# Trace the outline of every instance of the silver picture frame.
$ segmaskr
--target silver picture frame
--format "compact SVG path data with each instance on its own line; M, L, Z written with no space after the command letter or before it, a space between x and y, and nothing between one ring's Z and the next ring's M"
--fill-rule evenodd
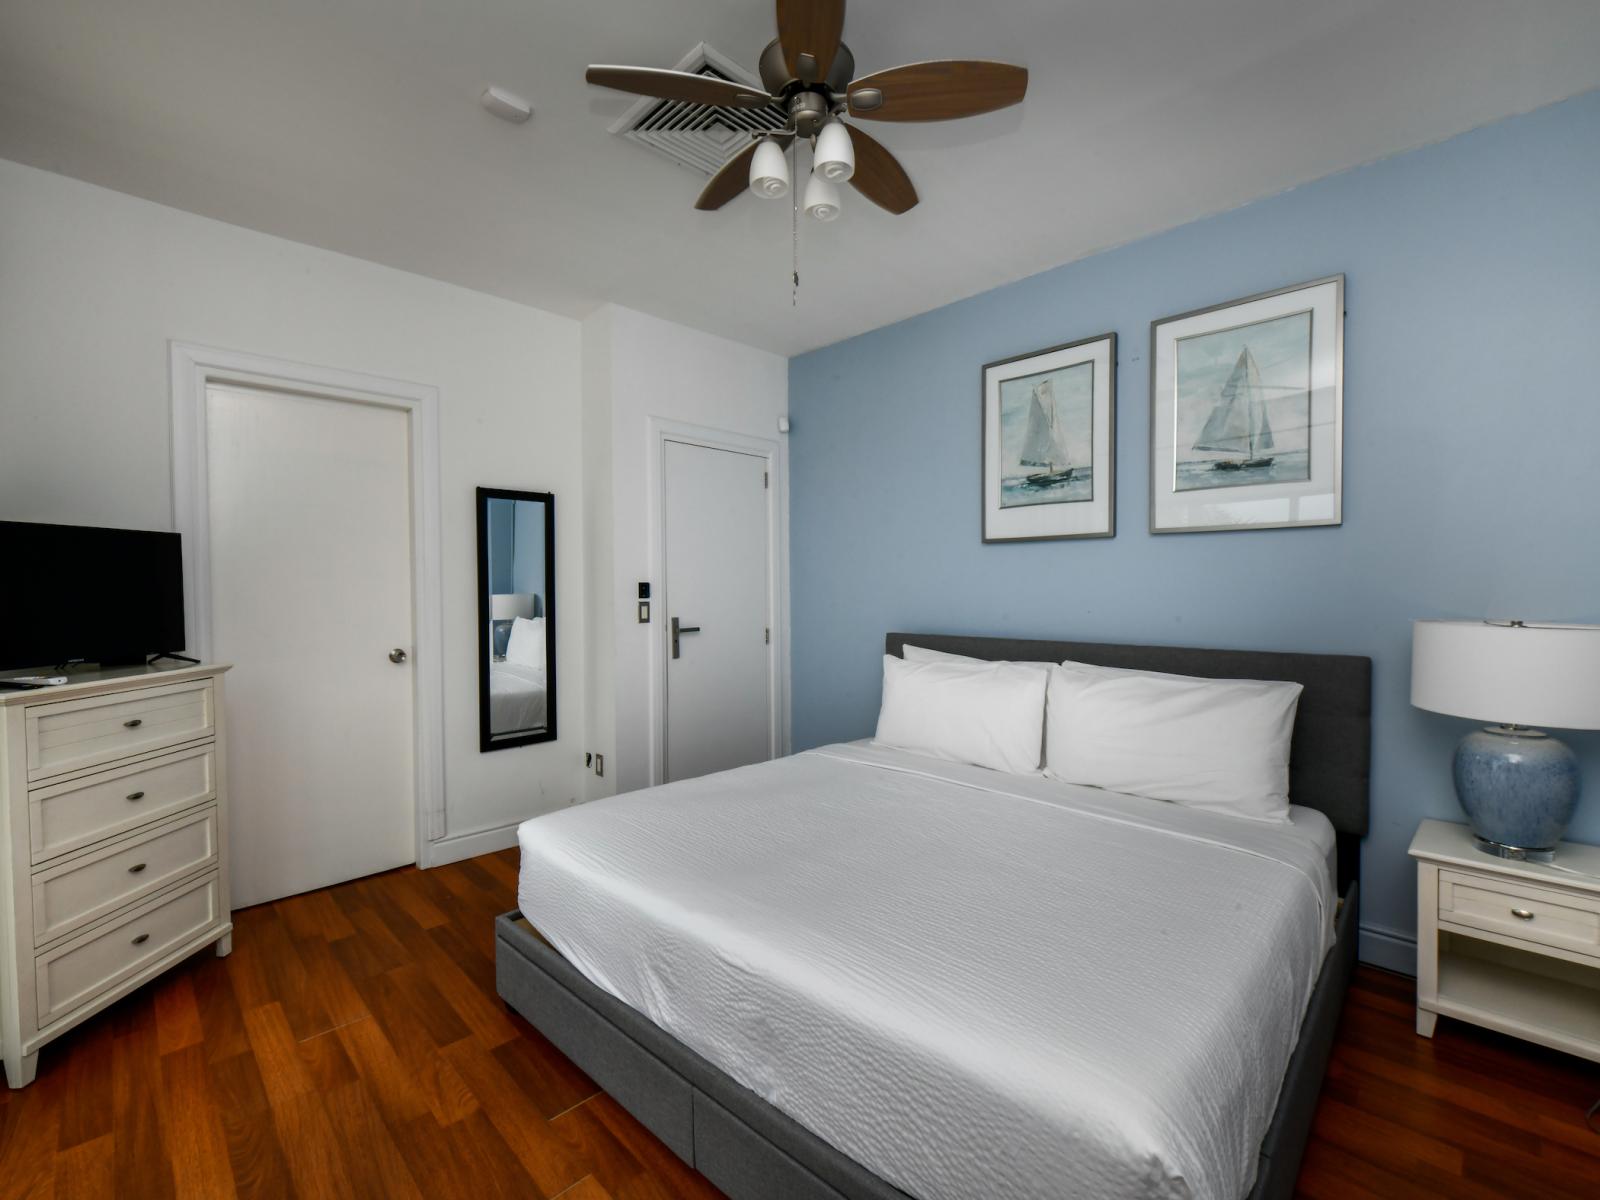
M1330 526L1342 524L1344 275L1338 274L1251 295L1153 320L1150 335L1149 525L1150 533L1214 532ZM1270 347L1290 347L1260 367L1251 342L1258 337ZM1200 366L1187 369L1181 360L1189 348Z
M1116 395L1117 335L1110 332L986 363L980 371L981 529L984 544L1115 537L1116 485ZM1005 447L1010 441L1047 443L1073 462L1037 462L1016 478L1007 475ZM1006 408L1020 402L1030 411L1008 423ZM1042 453L1043 460L1055 459L1056 453Z

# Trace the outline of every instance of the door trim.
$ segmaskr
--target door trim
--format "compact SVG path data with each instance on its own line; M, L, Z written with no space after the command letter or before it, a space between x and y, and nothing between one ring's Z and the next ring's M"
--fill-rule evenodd
M770 744L775 758L790 754L790 720L787 490L785 445L778 441L653 416L649 421L649 457L646 486L651 508L649 535L649 578L662 582L663 594L656 608L661 618L651 622L649 636L649 779L654 786L665 782L666 667L668 647L665 583L665 454L668 441L747 454L765 459L769 478L768 501L768 618L772 632L769 657Z
M212 656L212 600L210 591L208 464L206 390L209 385L237 385L402 410L410 417L410 445L414 699L415 840L418 866L434 866L434 845L445 835L440 477L438 449L438 389L432 386L175 340L170 343L174 527L182 536L187 637L191 652L209 662Z

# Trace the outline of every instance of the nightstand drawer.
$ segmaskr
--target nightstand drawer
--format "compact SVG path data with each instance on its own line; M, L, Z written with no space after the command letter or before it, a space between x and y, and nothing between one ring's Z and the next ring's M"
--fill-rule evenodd
M1551 891L1501 877L1483 876L1441 869L1439 875L1439 921L1486 931L1600 958L1600 896Z

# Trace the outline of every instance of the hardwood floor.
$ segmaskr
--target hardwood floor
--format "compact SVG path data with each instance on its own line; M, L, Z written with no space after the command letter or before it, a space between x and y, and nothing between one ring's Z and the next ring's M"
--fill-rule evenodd
M471 1197L561 1196L563 1200L666 1200L717 1195L498 999L494 991L492 917L514 906L516 855L508 851L425 872L406 869L239 912L231 958L201 954L44 1049L33 1087L0 1095L0 1197ZM1431 1043L1412 1033L1411 981L1363 967L1349 999L1299 1187L1303 1197L1422 1196L1595 1196L1600 1189L1600 1136L1584 1127L1583 1109L1600 1094L1600 1068L1447 1021Z

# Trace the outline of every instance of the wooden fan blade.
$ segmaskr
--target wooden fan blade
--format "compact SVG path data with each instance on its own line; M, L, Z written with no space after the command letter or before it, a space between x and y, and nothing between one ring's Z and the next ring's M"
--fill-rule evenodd
M787 69L793 77L809 83L826 79L841 40L845 11L845 0L777 0L776 9L778 39L782 48Z
M848 87L849 113L858 118L891 121L933 121L961 118L997 110L1020 102L1026 93L1028 69L1009 64L974 60L948 60L917 63L882 71L853 81Z
M853 126L846 125L852 141L855 155L855 169L850 182L864 196L889 212L899 216L918 204L918 196L908 176L899 162L883 145Z
M721 107L746 108L762 107L772 101L764 92L733 82L681 71L640 67L593 65L586 70L586 82L620 91L663 99L696 103Z
M730 159L710 180L696 201L694 207L702 211L713 211L719 209L748 189L750 164L761 141L752 141L750 145Z

